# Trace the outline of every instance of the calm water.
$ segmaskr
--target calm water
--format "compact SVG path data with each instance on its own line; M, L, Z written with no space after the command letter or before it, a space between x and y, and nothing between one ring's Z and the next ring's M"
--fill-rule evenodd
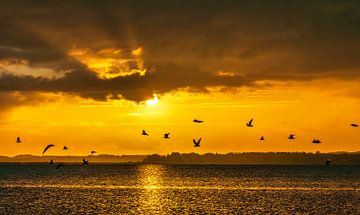
M59 171L55 171L53 166L42 164L0 164L0 214L170 214L193 213L229 214L279 213L283 214L302 213L335 214L360 214L360 166L275 166L207 165L93 165L89 166L67 165Z

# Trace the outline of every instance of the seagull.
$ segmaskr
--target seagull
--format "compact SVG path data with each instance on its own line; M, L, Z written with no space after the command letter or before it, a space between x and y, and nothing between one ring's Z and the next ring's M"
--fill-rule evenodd
M65 146L64 145L63 150L68 150L68 148L69 147Z
M89 165L89 161L88 161L83 158L83 165Z
M201 137L200 140L199 138L197 142L195 139L193 139L194 147L200 147Z
M351 124L350 126L354 127L358 127L360 125L356 124Z
M295 139L295 134L290 134L288 138L288 139L292 140Z
M58 170L65 165L61 163L56 166L56 170Z
M16 142L17 143L21 143L21 141L20 137L17 137Z
M43 152L43 154L50 148L56 146L52 144L48 144L45 148Z
M316 139L315 139L311 142L314 144L320 144L322 142L320 140Z
M264 136L261 136L260 140L263 140L261 141L265 140Z
M203 121L201 120L194 119L193 122L196 123L203 123Z
M328 166L333 162L331 161L333 160L329 159L325 161L326 165L327 166Z
M142 135L149 136L149 134L145 132L147 131L143 130L142 131Z
M170 133L165 133L163 138L168 139L169 139L169 137Z
M91 153L92 155L98 153L95 151L91 151Z
M251 119L246 125L249 127L253 127L253 123L252 125L253 119Z
M49 164L53 164L53 160L51 159L49 163Z

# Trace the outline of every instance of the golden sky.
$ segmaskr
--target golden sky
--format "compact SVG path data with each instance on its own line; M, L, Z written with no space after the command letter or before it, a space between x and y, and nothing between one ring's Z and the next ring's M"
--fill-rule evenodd
M353 123L360 124L360 3L356 1L311 1L306 3L285 1L276 2L262 1L109 1L49 1L45 3L36 1L12 1L0 3L0 144L0 155L33 154L40 155L44 146L51 143L58 146L49 150L49 154L60 155L86 155L92 150L109 154L140 154L182 152L200 152L287 151L331 152L336 151L359 151L360 130L349 125ZM201 148L193 148L192 139L202 137ZM248 128L245 123L254 117L254 127ZM290 133L296 134L296 140L290 142L287 138ZM313 139L319 139L323 142L318 145L311 144ZM192 123L194 118L204 120L203 124ZM170 132L170 139L162 139L165 132ZM22 138L22 144L15 143L17 135ZM140 135L144 128L150 136ZM64 145L69 147L69 151L61 151ZM258 141L261 136L265 136L265 141Z

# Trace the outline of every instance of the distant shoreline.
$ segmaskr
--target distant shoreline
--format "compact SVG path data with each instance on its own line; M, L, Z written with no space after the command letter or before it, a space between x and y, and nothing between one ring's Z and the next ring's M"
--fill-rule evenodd
M331 164L336 165L360 165L360 152L334 152L328 153L290 152L253 152L231 153L222 154L216 153L207 153L203 154L191 153L182 153L175 152L165 155L154 154L150 155L110 155L106 154L82 156L48 156L20 155L12 157L4 156L0 156L0 163L4 164L9 163L42 163L46 164L53 160L54 163L60 163L77 164L82 163L83 158L87 159L90 163L103 164L135 164L139 163L154 164L180 164L189 165L193 164L216 165L322 165L327 161L331 161Z

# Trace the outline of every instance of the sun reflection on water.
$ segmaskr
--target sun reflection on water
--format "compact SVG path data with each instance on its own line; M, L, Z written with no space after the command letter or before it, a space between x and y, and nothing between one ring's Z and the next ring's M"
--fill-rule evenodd
M165 167L161 165L142 165L138 167L139 181L141 188L141 193L139 197L139 205L142 209L140 210L160 210L164 206L163 201L166 200L163 190L158 188L163 187L163 176L165 171Z

